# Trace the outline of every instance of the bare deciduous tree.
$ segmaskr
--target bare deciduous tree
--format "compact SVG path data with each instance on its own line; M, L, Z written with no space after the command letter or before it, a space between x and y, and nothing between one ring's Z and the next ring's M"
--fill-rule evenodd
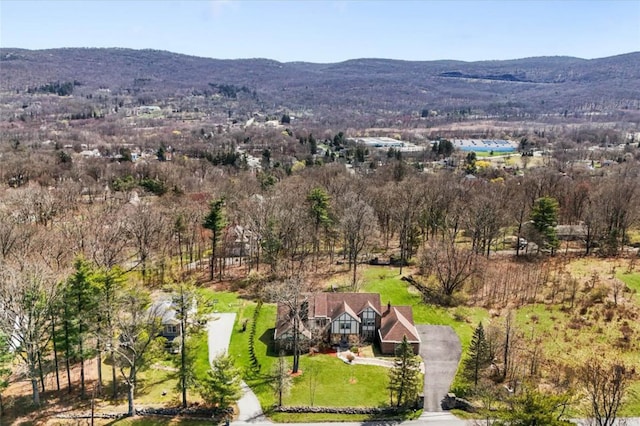
M346 244L346 249L348 253L349 265L353 267L352 282L352 287L355 289L357 281L357 271L358 257L367 244L372 238L375 231L376 220L373 208L355 194L351 193L346 195L343 201L347 206L342 213L342 218L340 223Z
M587 413L588 417L594 421L596 426L612 426L616 424L617 414L620 408L635 374L635 369L618 359L607 360L606 356L593 356L580 367L578 377L586 392L589 402Z
M440 287L442 294L448 297L452 296L454 292L461 288L476 272L477 256L473 251L466 248L458 246L453 236L449 235L444 241L433 240L428 244L428 248L423 252L422 261L422 265L424 273L434 275Z
M36 265L28 269L16 270L4 268L0 271L0 329L5 335L10 336L9 343L13 352L17 354L27 368L29 379L32 385L32 400L36 406L40 405L40 394L38 386L38 380L41 376L41 354L45 349L50 338L50 308L56 297L56 288L55 281L50 278L47 273Z
M132 240L134 244L142 274L143 282L147 281L148 264L160 243L165 230L165 216L161 215L153 206L145 203L141 203L128 214L126 226L127 234Z
M308 295L310 288L308 282L301 277L295 277L267 286L265 290L265 298L273 302L283 305L286 309L289 321L291 321L292 329L292 342L293 360L292 373L297 373L299 368L299 361L301 349L301 328L304 327L304 321L308 312Z
M132 417L135 413L134 398L138 372L145 367L150 359L150 354L158 341L157 337L162 329L161 320L162 314L160 305L149 306L149 297L141 288L133 288L128 291L123 299L122 308L117 319L117 325L119 337L117 342L114 346L115 361L119 366L121 374L128 388L128 415Z

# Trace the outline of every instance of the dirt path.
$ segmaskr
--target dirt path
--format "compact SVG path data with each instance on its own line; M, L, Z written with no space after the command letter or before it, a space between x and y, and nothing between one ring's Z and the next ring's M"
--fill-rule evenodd
M448 392L457 370L461 355L461 343L454 330L450 326L418 325L416 327L422 340L420 353L425 364L424 407L424 412L442 412L441 402Z

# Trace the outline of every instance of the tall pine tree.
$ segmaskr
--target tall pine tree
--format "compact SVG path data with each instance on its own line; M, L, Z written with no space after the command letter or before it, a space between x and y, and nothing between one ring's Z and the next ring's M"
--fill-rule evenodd
M557 236L556 228L558 221L559 204L555 198L549 197L543 197L536 200L532 208L530 217L532 226L535 231L535 237L539 246L550 248L553 252L558 247L559 243Z
M482 323L480 322L473 334L469 349L468 357L464 360L463 367L463 373L466 378L474 383L474 388L478 387L477 386L481 371L485 368L488 367L491 361L489 347L485 335Z
M203 222L203 227L212 231L211 240L210 274L209 280L213 280L214 276L216 249L223 230L226 225L226 216L224 210L224 198L219 198L219 199L212 201L210 205L210 210Z
M390 381L389 385L391 405L395 403L396 407L408 407L416 402L421 387L419 363L414 354L412 345L407 340L405 335L403 339L396 349L396 355L395 366L389 372L389 377Z
M97 282L96 273L88 262L82 259L78 259L75 263L75 272L67 281L65 289L65 303L69 305L66 310L66 314L71 316L72 329L75 334L77 347L75 353L80 364L80 382L81 398L86 397L85 376L85 368L84 361L94 355L93 350L89 348L87 341L93 334L95 325L97 321L98 298L99 288Z

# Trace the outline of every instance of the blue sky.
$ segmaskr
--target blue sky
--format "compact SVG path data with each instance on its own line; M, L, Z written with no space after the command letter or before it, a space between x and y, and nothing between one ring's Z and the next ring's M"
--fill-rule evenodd
M603 57L640 50L640 0L604 1L590 0L558 1L490 1L486 0L464 1L320 1L212 0L172 1L50 1L0 0L0 46L36 49L63 47L106 47L151 48L212 58L267 58L284 61L334 62L356 58L372 57L414 60L455 59L462 60L509 59L536 56L566 55L587 58Z

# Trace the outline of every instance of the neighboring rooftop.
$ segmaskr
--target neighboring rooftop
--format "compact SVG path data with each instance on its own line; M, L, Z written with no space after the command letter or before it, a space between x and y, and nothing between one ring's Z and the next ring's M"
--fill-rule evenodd
M412 143L387 137L361 137L357 138L350 138L349 140L356 143L363 144L368 147L384 149L393 148L404 152L415 151L421 151L426 149L430 149L430 145L422 146L416 145Z
M500 139L453 139L451 141L455 148L465 151L477 151L488 152L492 151L497 152L514 152L517 148L517 144L516 142Z

